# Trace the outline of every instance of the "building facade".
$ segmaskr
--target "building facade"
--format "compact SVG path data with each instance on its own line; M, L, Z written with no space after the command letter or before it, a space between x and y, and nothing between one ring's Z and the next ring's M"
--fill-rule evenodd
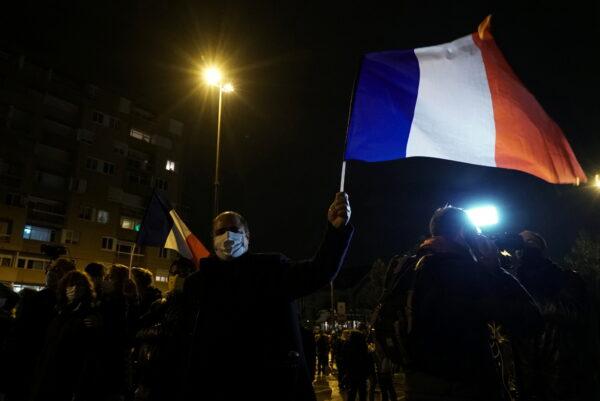
M89 262L98 261L108 265L115 263L129 264L134 242L147 204L154 188L164 191L177 209L180 202L182 177L181 164L184 147L184 124L174 119L151 111L132 100L90 84L78 84L37 66L20 57L0 52L0 280L15 285L43 285L44 271L51 258L42 248L43 244L64 247L79 269L83 269ZM174 252L160 248L143 247L134 251L133 265L146 267L154 271L158 287L164 287L169 265L176 256Z

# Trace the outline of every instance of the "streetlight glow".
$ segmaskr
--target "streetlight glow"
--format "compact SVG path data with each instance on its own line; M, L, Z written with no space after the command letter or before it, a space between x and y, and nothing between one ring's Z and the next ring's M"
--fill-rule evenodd
M595 176L595 180L594 185L596 188L600 189L600 174L596 174Z
M234 90L234 88L232 84L230 83L225 83L221 88L222 91L228 93L233 92Z
M203 74L204 78L204 80L210 85L217 86L221 83L222 76L221 72L215 67L210 67L205 69Z
M484 206L465 210L470 219L476 227L480 228L497 224L499 220L497 209L493 206Z

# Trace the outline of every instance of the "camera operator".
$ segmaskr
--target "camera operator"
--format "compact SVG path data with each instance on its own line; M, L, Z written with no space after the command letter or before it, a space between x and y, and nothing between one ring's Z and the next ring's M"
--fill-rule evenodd
M419 260L415 268L416 273L411 295L411 328L409 342L412 371L406 375L406 397L407 401L450 400L513 400L518 387L525 390L529 381L520 366L515 367L514 351L521 355L528 354L520 346L535 337L537 327L541 325L539 313L532 299L516 280L499 266L497 249L492 241L478 234L463 209L447 206L436 211L431 219L430 226L431 237L422 244L417 253Z

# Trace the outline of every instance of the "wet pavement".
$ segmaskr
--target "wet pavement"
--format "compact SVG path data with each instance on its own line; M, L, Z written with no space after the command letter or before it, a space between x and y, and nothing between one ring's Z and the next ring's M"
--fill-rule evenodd
M339 391L338 383L334 375L325 375L317 378L313 384L318 401L346 401L346 393ZM399 375L395 375L394 380L397 395L397 401L403 401L404 399L402 384L402 379ZM381 401L381 394L378 387L375 396L375 401ZM358 396L355 400L358 401Z

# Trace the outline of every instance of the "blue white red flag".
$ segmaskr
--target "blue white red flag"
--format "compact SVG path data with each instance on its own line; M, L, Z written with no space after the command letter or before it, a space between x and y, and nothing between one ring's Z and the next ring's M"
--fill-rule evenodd
M477 32L446 44L408 50L379 52L366 54L363 59L352 106L345 156L345 160L384 161L417 156L431 157L487 166L521 170L552 183L571 183L586 182L586 177L562 131L519 80L501 53L489 31L489 16L480 26Z
M209 252L206 248L192 232L188 228L168 201L156 191L155 191L147 209L139 231L136 243L140 245L156 246L171 249L177 251L181 256L194 261L197 267L200 259L208 256Z

